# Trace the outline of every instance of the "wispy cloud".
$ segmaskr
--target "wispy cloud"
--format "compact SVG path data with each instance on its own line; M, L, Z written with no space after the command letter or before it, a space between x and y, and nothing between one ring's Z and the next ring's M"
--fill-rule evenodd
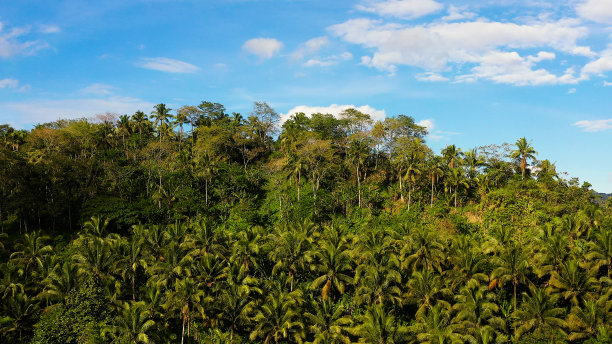
M576 122L572 125L579 127L583 129L583 131L590 132L595 132L607 130L612 130L612 117L611 119L593 120L584 120Z
M415 78L420 81L433 82L437 82L448 81L449 79L437 73L431 72L425 72L427 73L423 73L415 75Z
M90 85L89 85L81 90L81 93L88 94L97 95L102 96L111 95L114 88L115 87L102 83L95 83Z
M24 85L20 85L20 83L18 80L10 78L5 78L7 79L1 79L0 82L0 89L10 89L15 90L19 92L24 92L29 90L30 89L30 85L28 84Z
M174 59L163 57L155 57L153 58L142 58L137 64L138 67L154 70L172 73L194 73L200 70L200 68L192 64L182 61Z
M11 57L17 55L30 55L35 53L38 51L49 47L48 43L38 40L28 40L23 37L30 32L30 27L16 27L6 30L5 25L0 21L0 57L5 58Z
M246 52L257 56L262 59L267 59L271 58L279 52L283 46L283 43L273 38L255 38L247 41L243 44L242 49Z
M59 26L55 25L40 25L38 29L39 32L45 34L53 34L61 32L61 28Z
M312 67L316 66L323 67L332 66L337 64L343 61L346 61L352 59L352 54L348 52L343 53L338 55L333 55L321 58L314 58L310 59L304 63L304 67Z
M325 35L320 37L316 37L309 40L299 45L299 46L295 51L291 53L290 58L293 60L301 60L310 55L315 54L323 47L329 44L329 40Z
M438 11L444 8L442 4L432 0L389 0L385 1L369 1L365 4L357 5L356 8L361 11L375 13L379 15L398 17L404 19L412 19L424 16Z
M9 88L13 89L18 87L19 85L19 81L15 79L7 78L8 79L4 79L0 80L0 88Z
M129 114L139 110L147 111L152 108L154 104L140 99L128 97L115 97L111 96L103 99L95 98L66 99L62 100L38 100L18 102L4 102L0 103L0 120L6 121L10 118L17 121L10 124L20 127L25 127L38 123L42 123L56 120L60 118L73 118L90 117L102 113L108 112L122 114Z

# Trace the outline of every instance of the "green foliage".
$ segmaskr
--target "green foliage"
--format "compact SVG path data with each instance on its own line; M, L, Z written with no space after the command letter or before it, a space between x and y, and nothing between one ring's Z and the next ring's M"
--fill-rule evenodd
M426 130L404 114L375 122L369 115L350 108L337 117L330 114L293 114L277 131L278 114L266 102L257 102L249 115L227 114L224 105L206 100L198 106L183 106L175 112L159 103L149 117L140 111L131 116L103 116L95 120L60 120L23 131L0 125L0 233L0 294L0 342L15 343L445 343L608 343L612 329L612 211L596 197L589 184L563 179L548 160L537 161L535 150L525 138L509 144L463 149L451 144L436 154L424 142Z

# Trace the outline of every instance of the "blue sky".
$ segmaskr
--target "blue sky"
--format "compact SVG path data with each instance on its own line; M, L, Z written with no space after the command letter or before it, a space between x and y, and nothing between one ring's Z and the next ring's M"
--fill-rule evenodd
M207 100L223 103L230 112L250 112L253 101L266 101L285 116L297 111L337 113L348 106L355 106L377 118L402 114L410 115L431 129L427 142L437 152L451 142L463 148L514 141L524 136L531 140L541 159L549 159L570 176L591 182L597 191L612 193L612 2L608 0L509 1L377 0L350 1L282 0L132 1L0 1L0 122L23 128L62 117L87 117L103 112L131 113L139 109L150 113L154 104L163 102L174 108Z

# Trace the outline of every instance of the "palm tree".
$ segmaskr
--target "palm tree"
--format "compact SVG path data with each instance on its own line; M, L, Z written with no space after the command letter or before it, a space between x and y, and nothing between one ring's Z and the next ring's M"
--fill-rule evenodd
M247 275L246 271L242 265L233 265L227 268L227 281L221 285L219 298L221 301L222 308L219 315L221 319L230 329L230 341L233 340L234 335L237 330L244 327L248 322L249 316L252 312L255 306L256 297L264 292L256 285L260 282L255 278Z
M174 290L168 297L165 306L166 309L170 311L174 311L178 310L182 321L181 344L183 344L185 333L185 325L187 325L187 336L190 336L190 331L192 320L192 312L194 309L199 310L201 307L201 303L202 299L205 295L196 282L192 278L188 277L176 281Z
M588 242L589 251L585 256L592 264L591 268L597 272L602 267L606 267L607 271L607 277L612 278L612 228L601 228L599 232L595 234L594 239Z
M78 266L70 261L67 261L62 264L60 269L56 269L46 280L47 289L46 294L51 297L54 301L63 302L66 298L69 292L77 287L79 281L78 270Z
M453 144L454 145L449 145L442 150L442 154L444 158L446 161L447 165L451 170L456 168L461 161L461 157L463 154L460 149L459 149Z
M596 284L597 280L593 275L587 271L580 268L576 260L570 260L562 263L561 268L559 272L555 271L552 272L551 284L553 291L561 294L565 300L569 300L573 305L577 306L582 299L587 299L593 296L593 293L598 289Z
M283 339L290 339L301 344L305 325L299 319L299 307L302 301L301 292L297 291L287 293L280 290L280 288L274 288L268 296L265 303L261 306L256 315L254 316L253 321L256 325L249 338L252 340L259 338L264 338L264 344L269 344L273 339L276 344Z
M567 318L567 324L570 331L569 338L571 340L583 340L596 337L612 320L612 300L610 300L609 295L603 295L597 299L588 299L583 301L582 307L578 306L572 307L571 311Z
M41 259L46 255L52 253L52 246L45 244L50 238L42 233L41 231L35 231L33 232L24 234L21 242L17 243L15 247L16 251L10 255L10 259L20 265L22 265L26 274L32 271L41 264Z
M353 328L351 332L360 337L359 343L388 344L403 343L408 335L408 328L400 324L392 313L384 309L383 305L378 304L370 307L365 314L357 318L358 325Z
M121 313L115 318L114 325L107 326L102 330L103 334L110 333L113 339L113 343L142 343L146 344L151 343L148 332L149 334L156 323L150 319L150 312L147 310L144 302L132 302L123 302Z
M458 189L461 187L465 188L469 188L469 184L464 177L463 172L460 168L456 168L451 170L447 180L448 183L452 188L454 192L454 206L457 207L457 197Z
M428 310L426 313L417 316L417 323L413 326L413 330L417 335L418 343L435 344L458 343L464 343L460 335L456 331L456 325L451 324L449 312L439 305L436 305Z
M134 239L127 243L122 243L120 252L118 255L119 259L118 263L121 268L121 275L124 280L130 280L132 295L132 300L135 301L136 297L135 283L137 272L139 268L146 269L147 265L146 259L142 258L141 249L144 239L139 240Z
M347 332L349 332L349 327L353 322L352 318L345 314L345 307L341 304L334 304L332 300L328 298L319 302L312 300L312 306L313 312L307 312L305 315L311 325L309 327L310 331L314 334L314 339L313 344L326 344L339 343L350 344L351 342Z
M421 162L417 155L413 153L409 158L406 165L406 171L405 178L407 182L408 186L408 210L410 209L412 188L414 184L417 180L417 177L422 173L421 166Z
M434 193L434 184L438 182L439 178L443 176L444 172L441 167L438 161L438 157L435 157L432 161L430 167L429 165L428 175L430 180L431 186L431 196L430 207L433 207Z
M161 127L165 124L168 125L169 120L174 117L170 114L171 109L166 107L166 105L162 103L155 105L155 109L152 114L151 118L155 119L155 122L158 128L158 132L160 141L161 142L163 134L166 130Z
M284 167L287 172L287 177L290 181L294 177L297 193L297 201L300 202L300 186L301 182L302 174L307 171L307 167L302 157L297 154L290 154Z
M510 157L513 159L520 159L520 164L522 179L524 179L528 160L536 160L535 156L537 153L524 136L523 138L517 140L515 144L517 148L510 153Z
M371 149L369 141L364 138L358 139L357 138L352 140L349 144L347 152L347 160L355 166L357 186L358 192L358 207L361 207L361 177L360 168L363 167L368 158L369 158Z
M499 310L498 306L495 302L494 295L489 292L486 285L481 285L477 280L472 279L463 287L455 297L456 302L453 306L453 310L457 312L452 322L458 324L469 335L476 336L479 329L492 324L499 324L502 320L495 315Z
M475 148L469 151L464 154L464 161L466 166L468 170L468 176L472 179L477 175L479 167L484 166L485 162L482 156L478 155L478 150Z
M514 299L513 297L514 312L516 312L517 297L516 293L517 285L527 279L527 275L529 268L529 264L524 253L518 245L514 244L508 248L498 257L496 262L498 267L493 270L491 276L492 283L497 282L497 285L501 287L504 283L511 282L513 286L513 291Z
M321 291L322 298L326 299L328 295L334 296L334 290L341 295L344 294L346 286L353 283L352 270L352 259L344 238L340 235L333 233L333 230L328 230L328 235L322 243L321 248L314 253L314 269L319 276L313 280L311 287L315 289L322 286Z
M298 279L298 274L306 269L307 263L310 258L310 241L307 232L301 231L294 226L281 226L277 227L277 232L271 236L272 248L268 256L272 262L276 262L271 273L276 274L280 270L286 270L291 280L291 285L290 290L293 291L294 279Z
M450 304L442 298L449 294L449 290L443 287L441 277L430 270L415 271L408 282L408 292L405 296L412 302L418 305L417 315L422 314L432 306L440 304L446 308L450 308Z
M405 240L408 244L403 247L401 251L401 265L403 269L408 269L413 272L423 269L431 269L435 268L440 272L442 269L441 264L443 261L445 256L443 250L444 246L441 241L437 233L438 232L430 231L425 228L421 228L414 233Z
M547 330L551 330L559 333L565 336L563 329L567 323L562 319L566 311L562 308L555 307L558 297L555 295L548 295L543 288L530 288L531 296L523 292L524 298L521 309L516 313L517 319L515 323L516 333L516 337L520 338L523 334L531 332L538 333L543 333Z

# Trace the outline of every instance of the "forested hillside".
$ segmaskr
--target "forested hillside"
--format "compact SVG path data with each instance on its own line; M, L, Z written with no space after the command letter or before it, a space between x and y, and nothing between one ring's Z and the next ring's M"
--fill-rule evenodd
M23 131L0 124L0 342L7 343L595 343L612 342L612 199L605 200L575 178L565 179L527 138L475 147L446 146L441 152L433 152L425 142L427 131L408 116L401 115L374 122L369 115L350 108L337 117L327 114L295 114L281 125L278 114L266 102L256 102L250 114L228 113L222 104L205 102L172 110L160 103L152 112L118 116L109 114L92 119L60 120Z

